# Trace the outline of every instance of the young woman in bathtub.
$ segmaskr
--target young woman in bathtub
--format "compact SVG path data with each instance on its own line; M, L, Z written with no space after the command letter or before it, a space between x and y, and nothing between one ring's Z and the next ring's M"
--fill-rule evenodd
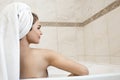
M77 76L88 75L88 73L89 73L87 68L83 65L77 63L69 59L65 58L61 55L52 50L44 49L39 49L31 48L28 46L32 43L37 44L39 43L39 39L41 38L42 32L40 31L41 25L38 18L36 14L33 13L33 25L31 29L27 35L20 40L20 75L21 79L30 78L39 78L48 77L48 73L47 70L48 66L53 66L69 72L72 74L68 75L69 76Z

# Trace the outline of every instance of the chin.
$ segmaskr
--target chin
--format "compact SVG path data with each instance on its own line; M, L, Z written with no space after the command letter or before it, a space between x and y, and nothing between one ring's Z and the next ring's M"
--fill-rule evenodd
M39 41L36 41L35 44L39 44Z
M39 41L33 41L35 42L30 42L33 44L39 44Z
M34 42L34 44L39 44L39 42Z

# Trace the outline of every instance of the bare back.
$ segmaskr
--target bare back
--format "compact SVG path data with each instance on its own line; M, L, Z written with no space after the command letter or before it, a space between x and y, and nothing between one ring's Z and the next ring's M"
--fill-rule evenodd
M47 51L46 50L38 49L31 49L29 53L30 54L22 58L21 58L20 62L21 60L20 65L20 74L21 72L20 77L25 79L26 78L36 78L40 77L38 78L43 77L48 77L48 75L47 68L49 64L46 58Z

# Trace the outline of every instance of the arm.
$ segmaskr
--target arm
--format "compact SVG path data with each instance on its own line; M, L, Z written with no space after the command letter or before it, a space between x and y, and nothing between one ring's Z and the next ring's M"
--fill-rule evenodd
M50 51L49 58L49 62L51 66L54 66L61 69L72 73L68 76L77 76L88 75L88 73L89 73L87 68L85 66L75 62L69 59L65 58L59 54L53 51L51 53Z

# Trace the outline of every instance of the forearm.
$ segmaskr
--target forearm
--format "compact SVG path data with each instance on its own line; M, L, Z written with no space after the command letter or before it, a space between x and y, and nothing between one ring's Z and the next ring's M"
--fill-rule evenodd
M82 76L90 74L89 73L88 69L84 66L82 69L82 67L79 69L70 71L73 72L67 76Z
M68 77L71 76L81 76L88 75L88 73L84 74L74 74L72 73L68 75Z

